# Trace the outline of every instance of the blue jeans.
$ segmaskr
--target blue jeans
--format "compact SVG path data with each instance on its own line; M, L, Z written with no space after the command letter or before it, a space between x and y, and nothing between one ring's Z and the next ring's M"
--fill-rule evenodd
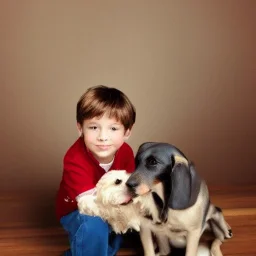
M120 247L122 240L122 236L113 233L110 226L99 217L89 216L80 214L77 210L61 218L60 222L69 235L70 250L65 253L65 256L70 256L68 255L77 256L114 256L117 252Z

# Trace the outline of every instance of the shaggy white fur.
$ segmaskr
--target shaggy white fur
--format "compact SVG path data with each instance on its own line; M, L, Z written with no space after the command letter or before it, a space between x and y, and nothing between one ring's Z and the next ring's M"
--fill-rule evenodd
M127 187L125 183L129 177L129 175L126 171L120 170L116 170L107 172L99 181L96 186L96 195L85 195L81 197L78 201L78 208L80 213L89 215L94 216L99 216L110 224L112 228L115 233L126 233L128 229L135 229L136 231L140 231L141 220L139 214L139 203L128 203L131 201L131 197L128 192Z

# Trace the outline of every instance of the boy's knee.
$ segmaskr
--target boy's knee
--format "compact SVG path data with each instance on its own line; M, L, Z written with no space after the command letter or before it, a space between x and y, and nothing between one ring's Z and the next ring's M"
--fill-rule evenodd
M109 225L105 222L99 217L91 217L91 216L89 217L81 223L81 225L79 229L79 233L82 233L88 235L93 239L95 237L104 239L104 237L107 238L109 234Z
M99 217L95 216L82 215L76 211L66 216L61 219L61 223L63 226L65 230L69 232L70 238L74 237L78 233L85 235L89 234L93 236L95 235L103 238L105 234L107 236L109 232L109 225L105 222Z

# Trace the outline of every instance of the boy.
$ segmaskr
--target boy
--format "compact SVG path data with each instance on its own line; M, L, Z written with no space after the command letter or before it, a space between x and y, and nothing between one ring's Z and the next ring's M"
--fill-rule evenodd
M104 86L97 86L88 89L81 97L77 104L76 116L77 120L77 125L80 136L67 152L64 158L64 167L63 174L56 200L56 210L57 216L64 228L69 233L70 250L66 251L64 255L83 256L110 256L115 255L120 246L121 239L120 235L111 234L111 229L108 224L98 217L89 216L80 214L77 209L77 200L85 194L92 194L95 190L95 186L98 181L105 172L115 169L125 170L131 173L135 168L133 151L125 141L129 138L136 116L135 108L125 94L117 89Z

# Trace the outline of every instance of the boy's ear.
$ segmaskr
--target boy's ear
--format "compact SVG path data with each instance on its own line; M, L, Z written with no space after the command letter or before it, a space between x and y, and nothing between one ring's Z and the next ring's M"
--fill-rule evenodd
M125 140L128 140L131 134L131 129L127 129L125 132L124 137Z
M77 122L77 126L79 135L81 137L83 133L82 132L82 128L81 124Z

